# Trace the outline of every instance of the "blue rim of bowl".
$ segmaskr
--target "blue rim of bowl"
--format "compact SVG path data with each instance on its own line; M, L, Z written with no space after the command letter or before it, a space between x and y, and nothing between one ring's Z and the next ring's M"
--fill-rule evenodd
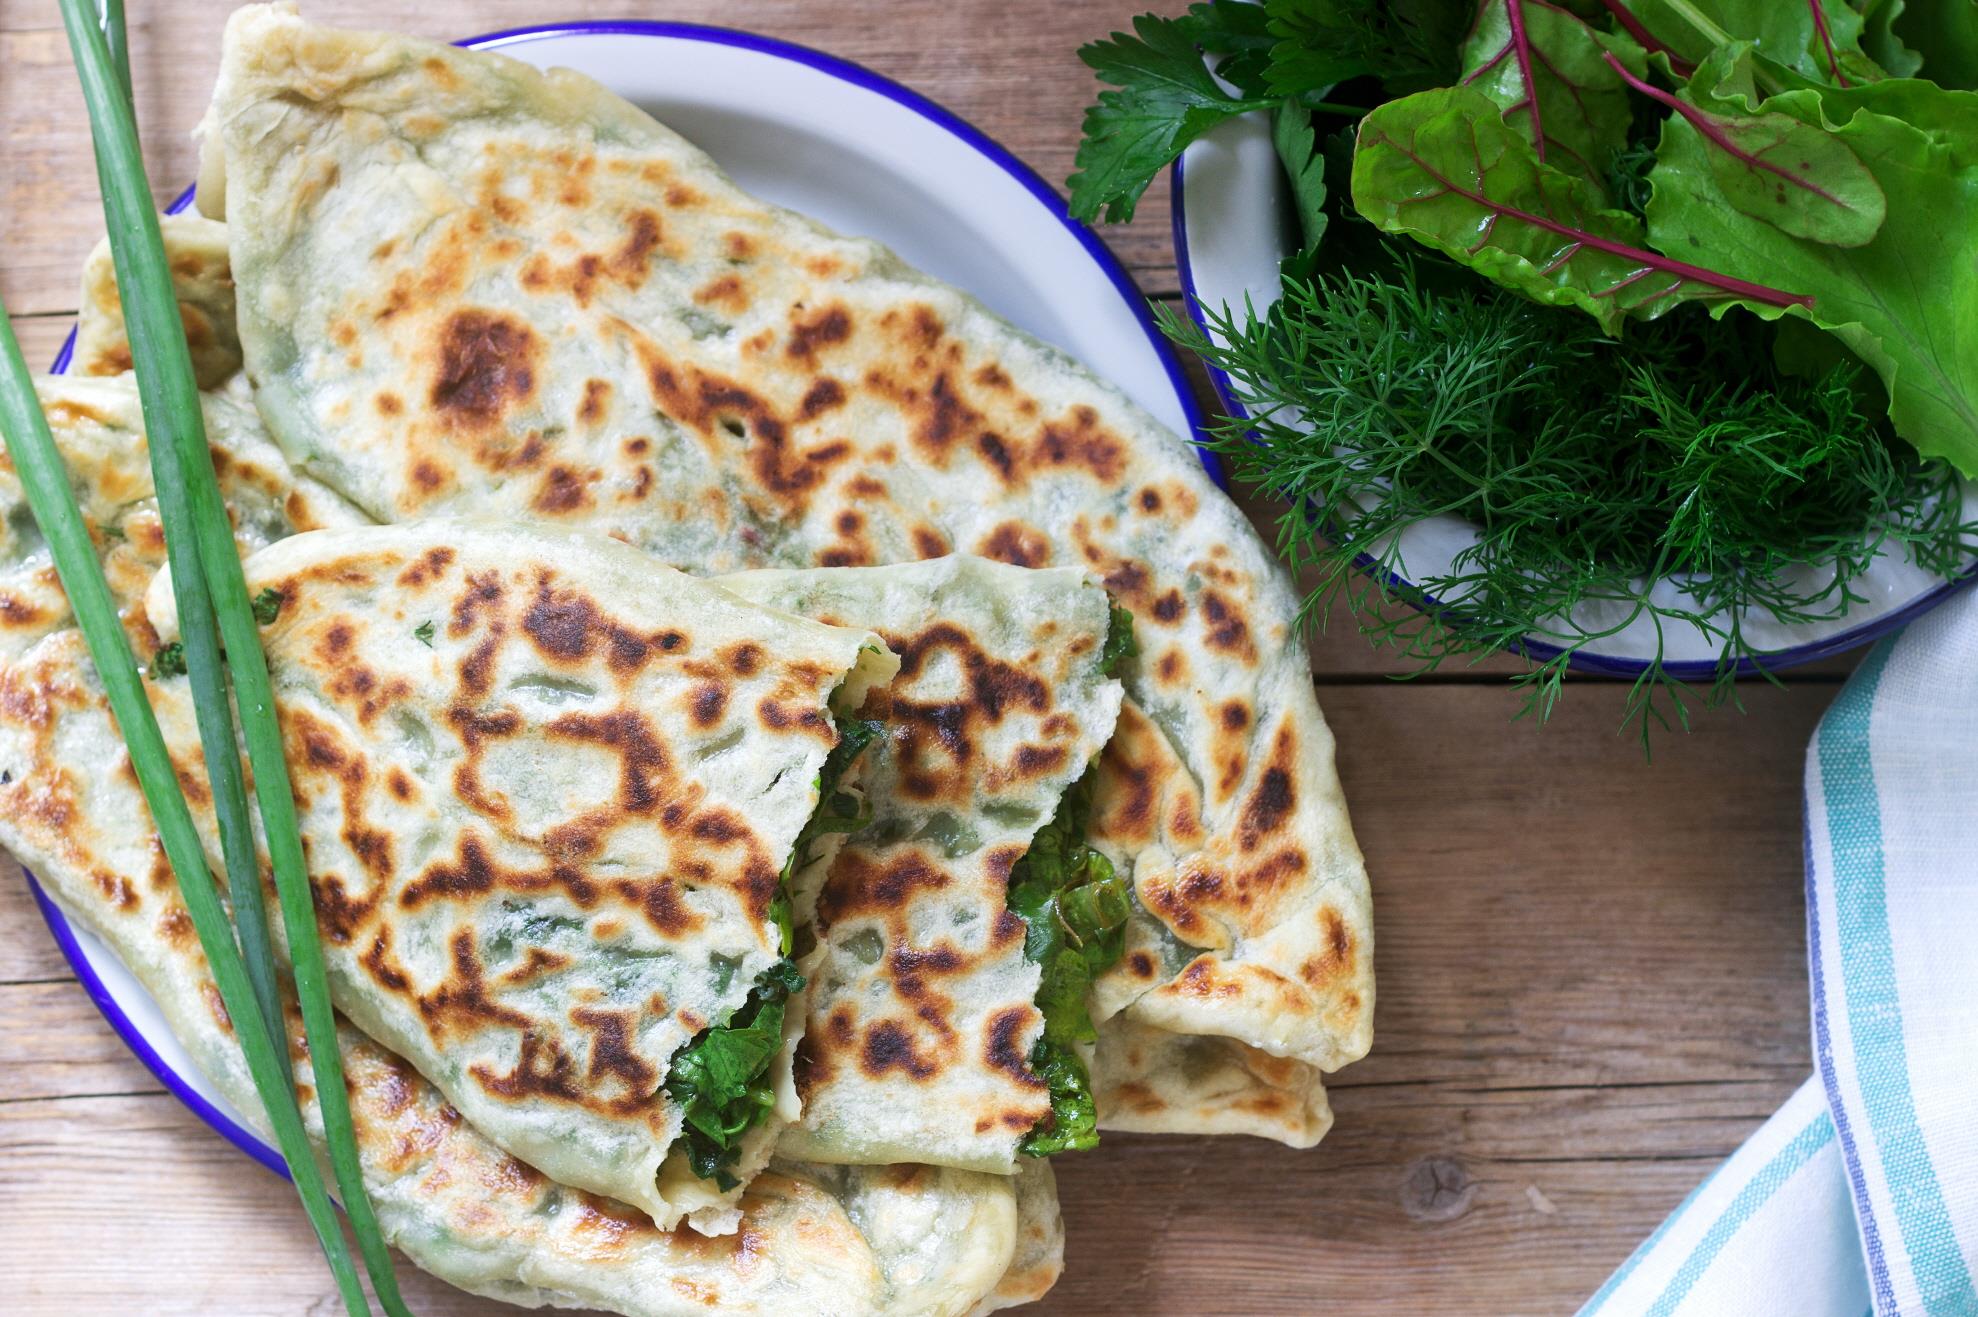
M735 47L800 64L882 96L936 124L990 160L1019 183L1078 241L1088 256L1105 273L1130 310L1162 366L1196 440L1204 438L1206 418L1177 353L1155 326L1145 298L1114 254L1091 228L1072 218L1064 199L1035 171L979 129L927 97L854 62L792 42L712 25L642 20L603 20L518 27L456 41L455 45L471 49L487 49L562 36L626 35L678 39ZM115 999L78 943L68 918L45 893L32 873L24 870L30 890L57 945L106 1021L151 1073L194 1114L261 1165L287 1178L286 1166L278 1151L200 1094L157 1051ZM59 349L50 373L64 374L73 360L76 332L72 330ZM1212 482L1226 489L1224 474L1213 453L1198 446L1195 450ZM166 214L179 214L192 204L196 189L189 187L167 207Z
M1892 611L1820 640L1769 652L1761 661L1741 656L1735 664L1738 677L1762 676L1837 655L1873 642L1907 624L1978 581L1978 561L1957 576L1940 582ZM1208 330L1192 267L1186 224L1184 153L1171 165L1170 226L1186 314L1206 334ZM1567 661L1572 669L1590 674L1632 679L1638 678L1652 666L1646 661L1575 649ZM1419 594L1426 604L1422 611L1437 611L1444 606L1395 572L1380 570L1370 556L1362 554L1355 564L1396 592ZM1232 419L1246 423L1251 417L1236 396L1230 376L1219 368L1204 362L1218 401ZM1714 661L1682 660L1663 664L1664 672L1685 682L1710 683L1719 673ZM1565 648L1529 636L1509 650L1542 664L1558 657Z

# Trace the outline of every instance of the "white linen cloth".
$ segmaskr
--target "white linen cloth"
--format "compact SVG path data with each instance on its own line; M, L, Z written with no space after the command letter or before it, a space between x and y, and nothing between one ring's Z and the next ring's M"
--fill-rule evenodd
M1978 1317L1978 888L1978 592L1966 591L1874 648L1822 719L1807 755L1805 854L1814 1074L1792 1098L1676 1210L1580 1311L1588 1317Z

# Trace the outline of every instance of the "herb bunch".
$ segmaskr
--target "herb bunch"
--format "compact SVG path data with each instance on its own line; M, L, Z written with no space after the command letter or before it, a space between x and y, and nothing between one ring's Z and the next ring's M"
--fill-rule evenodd
M1276 529L1281 556L1317 577L1303 608L1311 621L1340 596L1354 603L1364 633L1429 671L1464 650L1517 649L1534 639L1561 651L1523 674L1528 710L1544 717L1558 696L1570 653L1648 617L1658 634L1693 625L1722 643L1716 682L1698 697L1708 706L1729 698L1741 666L1764 658L1742 629L1754 611L1791 623L1835 619L1858 599L1857 581L1879 551L1900 548L1928 570L1948 576L1978 543L1978 522L1963 520L1956 473L1890 442L1859 366L1842 359L1817 375L1789 376L1773 363L1767 328L1746 319L1713 321L1695 312L1637 328L1623 343L1605 339L1591 320L1559 314L1479 281L1435 292L1405 252L1393 273L1336 272L1286 284L1282 298L1262 317L1209 313L1210 335L1168 310L1163 328L1228 375L1251 420L1222 422L1211 443L1234 477L1289 500ZM1443 573L1401 583L1400 532L1436 516L1463 517L1480 532ZM1637 678L1624 717L1641 732L1687 718L1687 689L1657 661ZM1673 577L1675 596L1651 595L1644 582ZM1377 596L1403 599L1419 612L1381 611ZM1576 621L1576 610L1601 603L1600 622ZM1811 579L1796 569L1806 561L1833 564Z
M1962 0L1917 0L1898 13L1871 0L1560 0L1211 0L1169 20L1149 15L1079 53L1108 86L1088 113L1071 194L1074 214L1124 219L1154 173L1220 121L1265 109L1304 243L1282 266L1282 298L1268 310L1209 312L1209 334L1168 313L1166 331L1228 374L1253 421L1223 425L1213 441L1236 478L1290 498L1278 547L1318 576L1307 619L1343 594L1363 612L1363 628L1429 669L1461 650L1533 647L1529 711L1549 711L1573 651L1647 619L1659 643L1627 708L1642 732L1688 713L1661 656L1671 629L1698 629L1721 645L1705 704L1729 698L1732 679L1766 657L1745 629L1758 616L1793 625L1843 617L1878 551L1899 552L1942 576L1958 572L1978 546L1954 469L1978 476L1978 354L1961 328L1978 315L1978 92L1978 30L1936 21ZM1400 532L1444 514L1468 520L1478 538L1445 572L1410 571L1400 556ZM1382 618L1381 595L1414 603L1419 615Z

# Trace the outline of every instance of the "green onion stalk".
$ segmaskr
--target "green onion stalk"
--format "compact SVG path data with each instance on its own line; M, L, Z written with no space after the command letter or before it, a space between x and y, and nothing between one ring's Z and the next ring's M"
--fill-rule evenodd
M130 107L114 54L90 0L62 0L62 11L91 120L109 238L140 393L195 708L213 792L240 943L239 965L249 985L249 1000L227 1005L246 1051L275 1061L274 1088L255 1080L277 1130L301 1131L291 1071L279 1058L287 1037L274 988L273 960L227 687L229 672L242 722L333 1170L374 1290L387 1314L406 1314L382 1235L364 1188L325 969L268 671L231 526L215 477L198 394ZM282 1149L351 1313L368 1312L308 1145L282 1138ZM172 855L183 888L211 884L201 861L196 878ZM120 6L112 2L102 19L121 36ZM116 625L106 589L100 624ZM79 546L100 581L85 532ZM18 402L33 411L31 386ZM46 458L61 472L50 438Z

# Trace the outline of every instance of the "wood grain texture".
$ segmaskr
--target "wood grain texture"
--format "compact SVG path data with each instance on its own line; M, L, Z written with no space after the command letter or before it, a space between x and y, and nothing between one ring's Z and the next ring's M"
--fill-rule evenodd
M1334 1134L1308 1154L1254 1141L1112 1136L1098 1153L1059 1161L1071 1265L1042 1314L1569 1313L1695 1183L1783 1100L1808 1070L1799 847L1799 778L1803 745L1849 661L1819 666L1788 690L1747 689L1748 712L1708 716L1688 738L1663 737L1652 764L1616 729L1625 692L1605 681L1575 682L1546 729L1519 722L1506 657L1403 685L1342 614L1312 643L1321 699L1339 740L1342 774L1375 884L1379 979L1376 1053L1336 1077ZM119 1044L69 973L11 865L0 873L0 1276L10 1313L334 1313L336 1300L291 1192L192 1118ZM937 0L699 0L584 13L723 22L833 50L923 90L996 136L1056 183L1067 175L1089 81L1072 54L1080 41L1124 24L1140 2L1034 0L1002 5ZM31 361L49 360L70 325L78 264L101 228L77 93L53 0L0 0L0 288ZM193 170L189 133L208 95L226 3L132 3L134 66L157 194L168 197ZM557 17L537 4L320 0L308 12L327 21L398 26L450 37ZM1164 182L1109 240L1151 295L1174 295ZM422 1315L512 1311L462 1295L405 1268L408 1297Z

